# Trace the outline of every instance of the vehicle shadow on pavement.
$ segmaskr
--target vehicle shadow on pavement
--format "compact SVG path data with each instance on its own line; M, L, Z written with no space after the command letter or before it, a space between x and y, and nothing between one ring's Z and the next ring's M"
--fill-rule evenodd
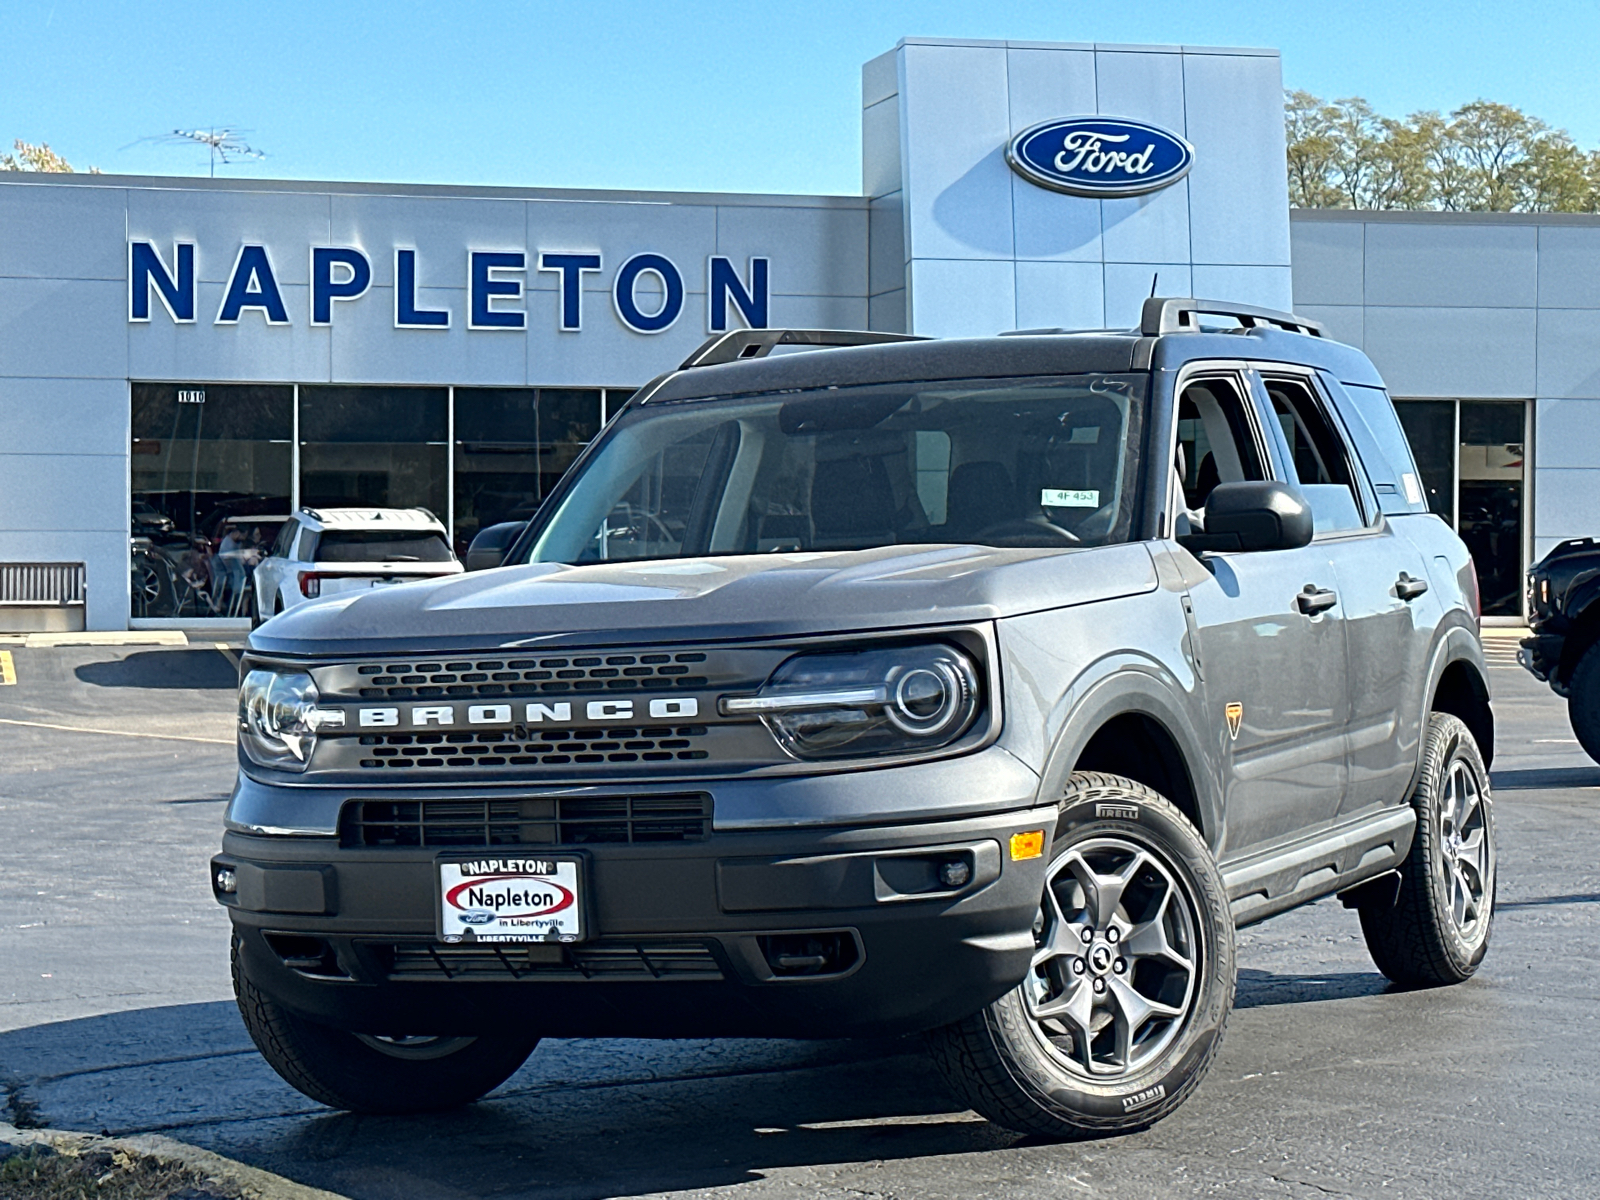
M1309 974L1285 974L1249 968L1240 968L1237 973L1236 1009L1355 998L1380 995L1399 990L1378 972L1336 972Z
M1579 788L1600 787L1600 767L1553 767L1498 771L1491 771L1491 784L1496 791Z
M238 685L238 668L224 655L215 649L186 648L140 651L123 657L83 664L73 669L78 681L99 687L233 691Z
M487 1100L455 1112L412 1117L371 1117L331 1112L282 1084L255 1052L231 1002L138 1010L0 1033L0 1072L14 1111L31 1111L47 1127L119 1134L158 1132L351 1197L403 1194L521 1194L599 1197L747 1182L774 1168L957 1154L1016 1144L1019 1137L981 1121L948 1095L917 1038L818 1042L763 1040L682 1041L559 1040L542 1043L526 1066Z

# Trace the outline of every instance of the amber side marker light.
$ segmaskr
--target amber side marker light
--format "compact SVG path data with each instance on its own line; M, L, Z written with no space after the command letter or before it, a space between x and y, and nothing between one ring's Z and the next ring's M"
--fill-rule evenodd
M1044 854L1044 830L1032 830L1011 834L1009 846L1010 856L1013 861L1019 861L1037 858Z

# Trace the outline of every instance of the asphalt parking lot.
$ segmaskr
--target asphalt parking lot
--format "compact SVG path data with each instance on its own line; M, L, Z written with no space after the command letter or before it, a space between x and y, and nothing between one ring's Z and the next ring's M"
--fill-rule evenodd
M1146 1196L1600 1197L1600 855L1600 771L1573 742L1562 703L1512 664L1510 639L1490 639L1500 736L1494 774L1501 845L1499 917L1485 968L1463 987L1408 994L1391 989L1368 960L1354 916L1329 900L1240 933L1240 1001L1210 1077L1180 1113L1145 1134L1072 1146L1031 1142L987 1125L949 1099L914 1039L860 1043L550 1041L489 1101L438 1118L361 1118L322 1109L281 1083L255 1054L233 1008L227 975L227 926L204 877L231 779L232 661L215 647L13 649L15 684L0 683L0 1069L8 1120L111 1133L160 1132L352 1197L591 1197L658 1193L902 1197Z

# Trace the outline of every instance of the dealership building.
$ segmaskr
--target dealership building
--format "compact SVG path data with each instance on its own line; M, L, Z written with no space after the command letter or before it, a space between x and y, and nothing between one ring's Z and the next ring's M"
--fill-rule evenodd
M746 326L869 329L954 338L1025 328L1132 327L1147 295L1196 296L1298 311L1367 353L1385 376L1411 438L1430 506L1463 533L1479 565L1486 615L1520 617L1522 570L1558 540L1600 532L1600 218L1581 215L1291 211L1287 199L1280 57L1263 49L907 39L862 68L863 187L859 196L750 195L17 174L0 175L0 630L83 621L92 630L241 619L246 609L212 577L220 543L248 549L270 539L270 521L301 505L425 506L441 517L459 548L484 524L530 515L586 442L639 385L681 361L712 333ZM1007 150L1028 130L1064 118L1097 116L1151 129L1191 154L1160 186L1130 194L1044 184Z

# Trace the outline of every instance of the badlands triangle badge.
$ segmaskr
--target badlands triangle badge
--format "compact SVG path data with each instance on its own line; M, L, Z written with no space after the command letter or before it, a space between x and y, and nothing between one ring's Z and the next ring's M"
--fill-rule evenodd
M1236 741L1240 730L1244 711L1241 702L1228 702L1225 707L1225 715L1230 741Z

